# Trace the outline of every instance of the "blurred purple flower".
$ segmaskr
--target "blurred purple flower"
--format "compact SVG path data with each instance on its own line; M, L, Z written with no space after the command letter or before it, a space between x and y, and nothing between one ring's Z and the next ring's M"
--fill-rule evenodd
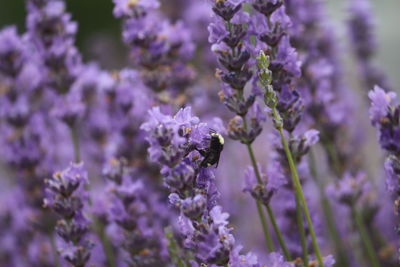
M368 93L368 95L371 101L371 106L369 110L370 118L373 125L377 125L386 117L389 112L389 108L392 103L392 102L396 97L396 93L392 92L386 92L381 88L379 86L375 86L373 90Z
M46 180L46 196L44 200L44 206L50 208L60 216L55 229L57 234L62 238L59 249L61 256L67 261L73 265L78 266L85 266L90 257L90 251L94 244L86 238L89 228L90 223L83 213L84 206L88 199L83 187L88 183L88 176L82 162L77 164L71 163L69 167L61 172L58 172L53 175L52 179Z

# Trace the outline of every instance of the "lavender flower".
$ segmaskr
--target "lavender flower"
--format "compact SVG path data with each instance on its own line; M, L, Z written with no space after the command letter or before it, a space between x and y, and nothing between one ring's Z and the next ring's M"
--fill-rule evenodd
M217 75L221 80L223 89L220 93L221 101L233 112L240 116L244 117L247 113L255 100L254 92L247 97L244 96L243 92L245 85L252 79L252 73L249 66L250 52L244 41L248 38L248 33L245 26L249 21L249 15L242 11L240 3L233 3L229 1L216 1L212 8L215 14L213 21L209 26L209 40L212 44L212 51L218 55L218 60L223 68L217 71Z
M303 101L298 91L293 89L296 79L300 74L300 63L298 59L297 51L291 46L288 36L284 36L290 31L292 24L288 16L286 15L284 6L282 6L282 1L276 1L261 3L256 1L252 4L260 14L255 14L252 19L251 29L257 37L257 42L254 48L253 56L258 56L260 50L265 50L270 56L270 69L272 77L271 84L274 89L278 94L278 101L276 106L282 117L284 126L287 131L292 132L300 120L301 114L303 107Z
M74 39L77 29L77 24L71 21L71 15L65 12L65 2L57 0L51 0L42 2L32 1L27 1L28 15L27 21L28 37L31 40L44 63L47 72L47 84L58 92L63 93L68 92L70 86L80 71L81 63L80 55L74 46Z
M354 176L348 174L343 178L335 185L330 186L327 190L329 195L330 195L339 202L350 207L356 204L361 197L366 192L369 185L365 173L360 173Z
M0 224L1 228L0 233L0 259L2 264L12 266L23 266L27 265L36 266L52 266L55 261L53 253L47 233L42 232L38 232L36 221L38 216L37 210L27 205L28 200L23 191L19 186L13 186L6 192L2 192L2 197L1 201L2 205L0 209ZM21 243L22 239L26 242Z
M227 220L230 215L222 211L222 207L217 205L218 191L216 187L214 174L211 167L206 168L201 165L202 154L198 151L207 147L210 137L210 131L206 124L200 122L198 118L191 115L191 109L188 107L179 111L174 117L162 114L158 108L152 108L149 120L141 126L147 133L147 139L150 144L149 152L151 158L162 166L161 172L165 179L165 183L171 193L169 197L171 204L180 210L179 224L184 240L183 245L192 252L195 259L192 263L193 267L203 264L224 265L229 264L235 266L239 264L238 259L246 259L248 256L238 256L238 252L235 248L235 241ZM255 259L248 255L251 259L247 266L258 266Z
M50 236L47 229L52 226L52 218L45 212L41 210L43 177L49 173L49 158L46 150L48 134L44 126L44 116L39 111L38 105L34 105L30 103L36 103L44 75L39 71L42 66L38 57L33 51L32 46L27 40L26 35L22 36L18 35L15 27L8 27L0 32L1 43L0 48L0 87L5 89L0 92L0 113L2 134L1 139L3 150L3 159L14 172L11 187L18 187L18 192L12 199L19 198L17 210L29 211L29 216L17 215L3 210L1 216L10 216L10 221L3 226L5 231L11 232L6 243L10 244L21 259L17 261L13 255L9 253L9 248L4 247L5 255L10 255L3 261L13 265L39 265L48 266L54 264L53 252L50 245ZM26 227L23 231L14 229L11 223L16 220L25 220ZM31 257L35 246L42 247L37 249L41 253L40 257ZM18 242L23 238L24 242Z
M256 175L253 167L248 167L245 171L245 178L246 186L244 190L245 192L249 192L252 196L254 198L259 201L265 205L269 205L272 197L279 188L286 183L285 179L281 179L273 175L268 175L261 173L263 180L264 184L260 184L257 180ZM268 177L272 178L269 182ZM257 167L261 170L261 166Z
M46 181L47 189L46 188L47 195L44 201L44 206L50 208L60 216L55 230L58 235L63 241L59 249L60 254L63 258L74 266L85 266L90 258L90 251L93 247L93 243L89 241L86 237L88 233L90 223L83 213L83 209L87 198L84 191L84 185L89 183L87 173L82 163L77 164L71 163L69 167L61 172L55 173L52 178Z
M394 105L392 102L396 95L394 92L387 93L381 88L377 86L368 94L371 100L370 117L373 124L378 130L380 145L381 143L382 148L389 152L389 153L396 154L399 152L398 141L399 132L398 119L398 107Z
M157 0L143 1L115 0L114 16L124 19L123 30L123 38L125 43L129 46L134 64L140 71L145 85L156 92L160 92L166 90L173 95L179 95L191 82L194 77L192 69L187 65L187 61L191 58L194 50L194 46L191 40L190 34L181 22L173 24L156 11L160 4ZM170 101L169 96L166 100Z
M371 101L371 106L369 111L372 124L377 128L380 145L388 154L384 167L385 167L387 177L386 182L388 190L393 194L395 199L394 203L395 215L399 214L400 193L399 164L399 150L398 146L399 126L399 114L400 106L394 103L394 99L396 95L394 92L390 92L386 93L382 88L375 86L374 90L369 92L369 97ZM400 229L400 226L396 227Z
M357 60L357 64L363 84L366 88L371 88L376 85L385 88L390 89L386 78L380 69L376 67L373 61L377 48L377 42L374 35L374 17L373 17L371 4L369 0L357 0L349 2L349 9L350 17L348 21L348 25L353 51Z
M350 164L350 159L356 158L351 155L353 150L347 149L352 146L346 142L346 138L351 139L355 131L351 126L350 119L353 115L352 108L355 103L349 103L346 99L352 99L356 96L351 96L347 87L343 80L342 68L338 59L339 48L334 40L335 34L327 19L328 17L323 1L315 0L303 0L299 1L286 1L286 10L293 24L289 30L291 42L297 50L302 60L301 71L302 79L297 80L296 87L301 93L305 105L304 122L313 125L320 133L321 142L327 151L327 153L330 164L337 176L341 177L347 166L357 166L356 162ZM337 144L334 151L329 152L329 147L333 144ZM357 144L355 139L351 144L353 145Z
M215 205L219 195L215 187L214 175L210 168L201 167L200 153L196 151L205 147L209 129L206 124L200 123L198 117L192 117L190 108L181 109L174 117L162 114L158 108L154 108L151 112L149 121L145 123L140 127L147 132L147 140L150 145L149 151L151 159L161 164L162 168L161 172L165 178L165 182L171 191L170 200L173 205L179 208L181 213L180 220L181 230L185 238L184 244L188 249L192 250L198 263L223 265L229 262L229 256L233 246L234 240L230 233L230 229L226 227L228 214L222 212L220 207Z
M113 237L117 246L121 246L126 252L126 260L130 266L151 266L168 263L168 255L166 249L166 241L163 233L163 229L168 221L168 218L164 212L165 208L159 200L159 196L151 189L145 183L144 179L135 178L136 174L131 167L127 166L127 162L123 160L113 160L103 171L103 176L112 181L108 189L111 194L112 205L109 211L108 218L119 230L117 236Z
M6 140L5 147L10 149L10 160L17 169L22 166L34 169L39 162L40 154L40 145L42 132L31 127L40 120L40 115L36 115L34 109L28 104L35 96L35 92L41 81L42 75L35 70L41 66L35 57L29 54L30 46L17 33L15 27L10 27L1 31L0 36L1 41L0 54L0 72L1 84L6 88L5 92L0 99L1 103L0 116L6 121L8 125L5 131L10 138L17 131L22 133Z

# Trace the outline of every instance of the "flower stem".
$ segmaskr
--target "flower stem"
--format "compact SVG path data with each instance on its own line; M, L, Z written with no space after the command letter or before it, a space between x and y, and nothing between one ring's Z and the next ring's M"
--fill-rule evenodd
M284 241L283 236L277 224L272 210L269 204L268 206L267 204L266 209L267 211L273 227L278 239L278 241L281 247L286 260L289 261L293 260L292 259L289 251Z
M103 223L97 218L95 216L94 221L94 226L97 233L101 241L109 267L115 267L117 266L113 250L112 245L105 232L105 228Z
M315 158L313 149L310 149L309 154L309 166L311 175L315 181L319 190L320 197L323 211L325 218L325 222L327 226L328 232L334 244L337 256L337 265L343 267L349 266L349 260L345 251L345 247L341 240L340 235L338 231L334 222L334 217L332 212L332 208L328 199L325 194L324 185L318 178L318 174L317 171Z
M301 246L302 248L303 258L304 266L308 266L308 261L309 263L308 257L308 253L306 235L303 220L303 213L301 209L301 205L299 197L296 193L295 195L296 207L296 214L297 224L299 229Z
M168 249L171 259L176 266L179 267L186 267L188 266L185 262L180 252L180 250L179 246L176 241L172 231L172 229L171 227L167 227L164 229L164 233L168 241Z
M374 248L372 244L372 240L371 240L366 227L360 213L356 211L355 205L352 205L351 210L352 215L357 228L359 232L360 236L365 248L372 267L378 267L382 266L380 265L378 257Z
M50 243L54 254L54 264L56 267L60 267L59 255L56 244L55 245L55 240L54 235L51 235L50 239Z
M283 236L276 222L275 217L272 210L269 205L266 205L267 212L270 219L273 227L278 239L278 241L281 247L283 252L286 259L286 260L290 261L291 257L288 249L284 241ZM250 157L255 173L257 180L259 184L262 184L262 180L261 177L256 161L255 157L251 144L247 144L247 146Z
M271 252L275 250L273 242L270 234L269 231L267 222L265 218L265 215L262 208L262 204L260 201L256 200L256 204L259 217L261 222L265 240L267 245L268 250ZM251 161L259 184L262 184L261 176L260 175L256 161L253 150L251 144L246 144ZM245 116L242 116L244 129L247 130L247 122Z
M294 162L292 154L289 148L289 146L284 134L282 125L277 125L277 129L280 135L282 144L287 158L292 176L292 180L294 185L295 192L298 196L306 218L311 236L312 242L317 259L320 267L324 266L319 246L317 240L313 225L310 214L304 195L300 181L296 166ZM273 115L276 121L280 120L280 116L277 109L273 107Z
M263 213L262 205L260 201L256 201L257 210L258 212L262 227L268 250L271 252L275 250L273 242L269 232L267 221L266 222L264 211Z
M300 241L302 249L303 257L303 264L304 266L308 266L309 261L308 254L307 242L306 233L304 225L304 221L303 214L301 207L301 203L298 194L295 194L296 212L296 218L300 236Z
M338 152L328 138L325 138L322 134L321 137L321 141L328 156L329 161L331 162L330 167L334 174L340 179L342 175L343 171L343 168L341 162L340 163Z
M74 160L77 164L78 163L81 161L80 156L80 148L79 141L78 130L76 126L74 125L75 126L70 126L71 137L73 145L74 153Z

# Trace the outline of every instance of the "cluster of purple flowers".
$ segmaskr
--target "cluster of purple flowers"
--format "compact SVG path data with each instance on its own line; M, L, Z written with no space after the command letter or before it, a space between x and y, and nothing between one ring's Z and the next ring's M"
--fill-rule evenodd
M383 182L369 171L368 155L360 155L361 141L365 141L354 103L348 100L356 95L346 83L339 56L342 52L325 12L325 3L321 0L114 0L113 16L122 22L122 39L128 49L129 67L113 70L94 62L86 62L76 44L78 25L67 11L65 0L26 0L26 32L21 34L15 26L0 28L0 142L3 152L0 158L0 266L47 266L218 267L303 267L398 266L400 239L400 216L400 107L395 101L395 93L382 90L389 87L373 61L377 46L373 32L372 15L368 0L352 1L350 7L349 34L362 86L371 92L370 120L378 131L379 143L385 152L386 186L392 197L385 197Z
M370 91L368 95L371 101L371 106L369 111L372 124L377 128L379 141L380 145L387 155L384 165L384 167L386 174L386 182L387 190L393 195L394 205L394 212L398 217L400 213L400 176L399 168L400 164L398 140L400 132L400 106L395 103L396 93L392 92L386 92L377 85L373 90ZM400 231L400 225L398 222L395 230L399 235Z
M83 212L87 198L83 192L84 185L88 183L88 175L84 168L83 163L77 164L72 163L69 167L61 172L56 172L51 179L45 181L47 188L47 195L44 201L44 207L49 207L55 211L61 218L57 223L55 230L58 236L62 239L59 251L62 257L74 266L85 266L90 258L90 251L93 244L87 239L87 235L89 228L89 222Z

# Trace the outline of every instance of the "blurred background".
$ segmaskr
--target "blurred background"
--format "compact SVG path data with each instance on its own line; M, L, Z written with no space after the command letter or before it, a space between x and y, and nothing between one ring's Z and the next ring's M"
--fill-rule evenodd
M77 44L84 56L85 60L95 60L99 61L103 68L114 69L126 65L126 51L121 41L120 32L120 22L112 17L112 11L113 5L112 0L67 0L68 10L73 14L73 20L78 21L79 25L79 30L77 40ZM400 8L400 0L371 0L373 4L375 13L375 26L376 36L379 45L378 49L377 62L378 66L384 70L394 88L399 90L400 78L399 72L400 66L400 54L398 49L400 48L400 18L399 14ZM329 6L330 15L340 37L341 44L343 51L342 58L350 64L346 65L348 69L346 73L353 73L351 63L348 56L347 58L349 45L345 25L348 14L346 7L350 0L326 0ZM12 24L17 24L20 32L24 31L25 4L25 0L0 0L0 28Z

